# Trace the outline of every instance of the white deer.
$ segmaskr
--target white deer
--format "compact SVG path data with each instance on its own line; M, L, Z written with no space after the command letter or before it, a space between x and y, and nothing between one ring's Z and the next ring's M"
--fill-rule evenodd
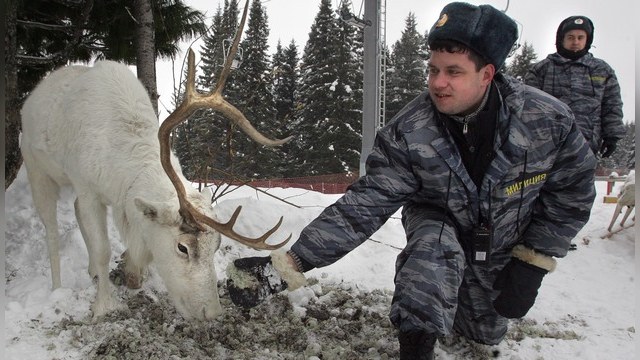
M227 223L216 222L209 199L195 190L183 176L176 158L170 151L169 136L172 129L197 109L208 107L219 111L235 122L254 140L265 145L278 145L288 140L271 140L261 135L235 107L225 101L221 95L246 17L248 1L231 52L214 91L206 96L195 92L194 54L190 50L187 87L184 101L158 128L158 120L145 89L125 65L109 61L97 62L93 67L71 66L54 71L33 90L22 108L22 132L21 148L31 187L35 206L45 227L51 270L53 289L61 287L59 245L56 206L60 187L70 185L76 193L75 214L89 254L89 274L97 284L97 295L92 307L94 320L121 306L112 293L108 269L111 253L107 229L107 207L111 207L114 222L126 247L125 272L130 279L139 279L150 263L161 277L176 308L185 318L212 319L222 312L219 301L214 256L220 246L220 233L256 249L272 249L283 245L288 239L276 245L266 244L266 239L280 226L280 222L260 238L248 238L237 233L232 229L240 210L239 206Z
M618 196L617 203L612 219L608 228L608 230L611 234L611 232L616 220L621 213L624 207L627 207L626 211L621 221L620 225L623 226L625 222L633 210L635 206L635 171L631 171L627 176L627 177L621 188Z

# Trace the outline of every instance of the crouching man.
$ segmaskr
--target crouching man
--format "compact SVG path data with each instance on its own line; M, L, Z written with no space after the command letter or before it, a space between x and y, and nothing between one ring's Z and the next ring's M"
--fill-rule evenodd
M366 175L361 176L340 199L306 227L287 253L274 253L267 257L237 259L229 281L230 296L237 305L253 306L270 294L303 284L303 272L335 263L377 231L401 206L407 244L396 260L395 289L389 318L398 330L401 359L432 359L437 338L455 333L482 344L498 344L506 334L508 318L522 318L533 305L544 276L554 270L557 258L565 256L572 239L588 220L595 193L593 184L596 159L576 126L570 109L557 99L498 72L517 39L517 24L505 14L488 5L477 6L457 2L446 5L429 33L428 42L431 52L427 90L408 104L390 123L378 132L372 153L367 160Z

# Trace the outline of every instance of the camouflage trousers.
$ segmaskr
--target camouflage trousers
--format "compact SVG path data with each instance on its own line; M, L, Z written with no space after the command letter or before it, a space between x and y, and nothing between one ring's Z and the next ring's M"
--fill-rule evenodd
M509 260L511 256L505 252L493 254L491 266L469 264L466 258L454 227L437 220L425 213L413 212L408 216L402 216L407 238L407 245L398 256L396 263L395 289L390 312L390 320L400 331L422 330L441 336L447 336L456 333L474 341L491 345L498 344L506 334L508 320L495 312L492 303L498 293L491 289L496 275Z

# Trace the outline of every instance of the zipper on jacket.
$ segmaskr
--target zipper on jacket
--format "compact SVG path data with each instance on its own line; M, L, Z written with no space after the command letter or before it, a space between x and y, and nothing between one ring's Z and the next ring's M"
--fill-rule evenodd
M528 150L525 150L524 157L524 163L522 175L521 179L522 183L521 186L519 203L517 212L516 225L516 229L518 237L520 237L521 233L520 232L520 227L519 218L521 209L523 202L525 184L526 176L527 164L527 160Z
M441 243L441 239L443 232L445 224L446 217L448 216L448 202L450 193L451 185L452 171L453 170L449 169L449 174L448 181L447 190L445 198L444 211L444 215L438 240L439 245Z
M595 91L595 87L593 83L593 79L591 71L591 67L589 66L587 66L588 74L591 86L592 91L592 95L594 98L596 94Z

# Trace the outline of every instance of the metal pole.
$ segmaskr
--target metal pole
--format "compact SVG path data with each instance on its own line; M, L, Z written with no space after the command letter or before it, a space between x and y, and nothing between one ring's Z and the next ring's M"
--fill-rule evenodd
M362 147L361 151L359 172L360 176L365 175L365 165L366 159L372 150L376 129L377 120L379 116L378 85L378 58L379 51L378 46L380 16L379 9L379 0L365 0L364 19L367 24L364 28L364 59L363 70L364 74L363 85L363 107L362 130Z

